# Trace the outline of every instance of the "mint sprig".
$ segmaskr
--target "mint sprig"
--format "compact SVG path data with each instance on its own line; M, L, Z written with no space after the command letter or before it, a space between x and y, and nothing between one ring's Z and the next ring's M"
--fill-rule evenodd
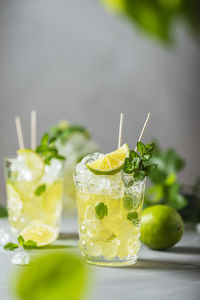
M89 132L85 127L78 125L70 125L63 128L58 125L53 127L49 130L49 132L50 142L54 142L57 140L58 140L63 144L65 144L71 136L72 134L76 133L80 133L84 135L84 136L88 138L90 137L90 133Z
M18 244L10 242L5 245L4 246L4 250L8 250L12 251L19 247Z
M25 241L22 235L19 235L17 241L18 239L18 244L10 242L5 245L4 248L5 250L9 250L11 251L16 249L20 247L19 246L23 247L26 250L36 249L37 247L37 243L35 241L29 240Z
M54 159L65 160L65 157L59 154L58 151L57 147L55 145L55 138L51 138L48 133L45 133L42 138L41 140L41 144L36 148L36 152L41 155L43 159L45 164L50 165L51 159L56 158Z
M150 160L152 157L154 149L154 145L153 143L147 144L146 145L141 142L137 142L137 151L133 150L131 150L129 155L130 156L125 159L125 163L123 168L123 172L126 174L133 174L133 179L136 181L141 181L146 177L150 174L149 173L157 166L153 163L152 164Z

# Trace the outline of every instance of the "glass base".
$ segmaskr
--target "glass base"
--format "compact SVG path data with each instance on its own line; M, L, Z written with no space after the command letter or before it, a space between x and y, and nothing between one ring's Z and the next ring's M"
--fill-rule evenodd
M86 256L84 257L86 261L86 262L93 265L109 267L121 267L135 264L137 261L137 256L122 259L117 256L111 259L107 259L104 257L103 256L99 257L92 257Z

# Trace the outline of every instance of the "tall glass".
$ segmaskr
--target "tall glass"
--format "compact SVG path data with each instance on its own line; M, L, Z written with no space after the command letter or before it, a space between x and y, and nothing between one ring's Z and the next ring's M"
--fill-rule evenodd
M136 182L132 182L131 177L126 175L127 184L125 186L120 173L113 176L95 175L81 170L81 172L76 172L74 177L76 185L76 195L78 211L79 238L79 245L82 255L86 258L87 262L98 265L118 266L134 264L137 260L140 243L139 239L142 207L144 197L145 185L145 181Z
M22 164L18 156L14 158L5 158L5 165L6 188L7 194L7 203L9 222L13 233L17 234L29 225L36 224L42 224L50 226L58 232L60 223L62 206L63 176L63 164L59 161L55 159L52 160L50 165L44 165L44 169L41 173L39 170L40 166L34 165L34 170L26 165Z
M63 212L65 216L73 216L77 215L76 198L75 188L73 178L73 173L75 169L77 162L86 155L94 152L98 150L97 144L87 136L80 133L73 133L69 139L64 143L60 141L55 142L60 154L66 157L66 161L64 163L64 178L63 201Z

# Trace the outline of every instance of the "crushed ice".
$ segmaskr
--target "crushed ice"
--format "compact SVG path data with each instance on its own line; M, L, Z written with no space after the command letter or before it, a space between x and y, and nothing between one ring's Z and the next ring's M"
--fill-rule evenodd
M22 252L19 252L13 257L11 261L13 264L20 265L28 265L30 262L30 255L26 252L20 251Z

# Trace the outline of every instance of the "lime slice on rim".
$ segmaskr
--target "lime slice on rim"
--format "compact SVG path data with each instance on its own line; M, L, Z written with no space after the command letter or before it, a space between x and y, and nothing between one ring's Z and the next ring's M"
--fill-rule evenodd
M32 224L24 229L20 234L24 239L25 241L30 240L36 242L38 247L41 247L49 245L51 243L56 240L57 236L57 232L50 226L43 224Z
M113 152L109 153L93 162L86 165L91 172L97 175L113 175L119 172L123 167L125 158L129 155L129 148L127 144L125 144Z
M20 216L22 208L23 208L23 204L22 199L20 194L13 184L9 182L8 181L6 185L7 197L7 204L9 215L9 217L13 218L14 217L18 218Z
M20 149L22 150L18 150L17 153L29 170L30 170L31 174L31 180L36 180L40 179L43 175L44 173L45 165L41 157L34 151L30 149Z

